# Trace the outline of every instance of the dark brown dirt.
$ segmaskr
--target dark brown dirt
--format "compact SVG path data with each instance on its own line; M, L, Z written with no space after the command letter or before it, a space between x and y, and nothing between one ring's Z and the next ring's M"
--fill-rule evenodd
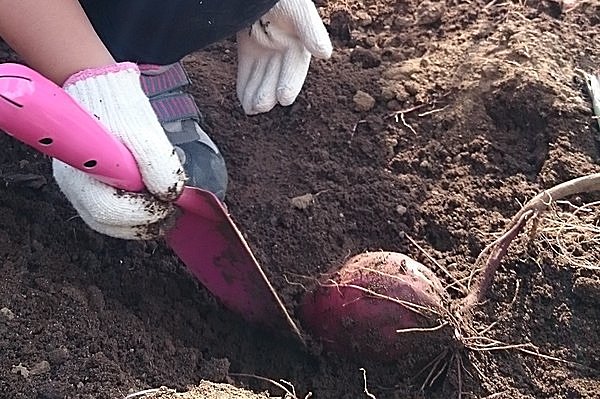
M255 117L244 116L235 97L235 46L229 40L186 58L196 97L215 139L227 157L231 179L228 206L270 278L291 307L314 278L339 266L349 256L369 249L404 252L444 275L407 238L407 234L459 279L468 275L473 261L523 203L541 189L582 174L600 171L600 131L591 116L590 102L576 68L590 71L600 67L600 4L586 1L566 15L552 2L423 1L318 1L337 48L331 61L315 61L302 93L295 105ZM101 236L86 228L52 182L48 159L2 135L0 139L0 176L5 184L0 193L0 260L0 366L0 398L119 398L138 390L166 386L183 391L205 379L282 395L279 389L263 380L234 375L241 372L293 383L299 398L312 391L314 398L365 398L362 368L366 369L369 391L378 398L449 398L458 395L454 368L442 382L422 393L412 378L423 365L408 357L386 364L305 350L280 332L252 328L224 309L190 277L179 262L162 243L125 242ZM483 326L498 321L487 336L512 344L531 343L544 353L573 363L565 363L508 350L477 355L479 372L463 376L463 397L528 398L595 398L600 388L600 313L597 294L598 271L580 269L557 257L549 246L528 247L524 241L514 246L499 273L488 302L480 308L476 322ZM373 109L358 112L353 98L359 90L376 99ZM316 196L305 210L292 206L290 199L309 193ZM571 200L577 203L599 199L591 195ZM510 305L518 285L517 300Z

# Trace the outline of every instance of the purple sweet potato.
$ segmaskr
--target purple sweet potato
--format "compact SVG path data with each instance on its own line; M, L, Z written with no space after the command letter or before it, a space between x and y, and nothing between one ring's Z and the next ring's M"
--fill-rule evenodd
M432 335L423 332L437 332L445 313L446 293L440 281L431 270L403 254L390 252L368 252L353 257L330 279L321 283L317 289L306 296L301 306L301 316L305 326L328 350L349 354L371 357L393 359L402 354L414 350L414 345L422 345L426 336Z

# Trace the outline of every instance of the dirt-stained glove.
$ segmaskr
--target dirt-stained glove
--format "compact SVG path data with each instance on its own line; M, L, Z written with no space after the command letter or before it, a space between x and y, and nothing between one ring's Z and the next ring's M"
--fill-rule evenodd
M58 185L88 226L101 233L122 239L150 239L161 235L175 211L172 201L181 193L185 180L185 174L175 151L166 136L140 84L140 73L138 67L131 63L120 63L108 67L82 71L70 77L64 85L64 90L95 117L130 150L136 160L149 193L130 193L110 187L88 175L57 160L53 160L53 174Z
M304 83L309 67L311 55L323 59L330 58L332 51L332 45L329 36L312 0L280 0L275 6L249 29L245 29L237 33L238 55L237 94L246 114L251 115L270 111L278 103L284 106L292 104L298 95Z

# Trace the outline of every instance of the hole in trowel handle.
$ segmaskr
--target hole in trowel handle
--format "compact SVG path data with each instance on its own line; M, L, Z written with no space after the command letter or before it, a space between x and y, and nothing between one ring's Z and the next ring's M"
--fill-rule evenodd
M89 169L95 167L97 165L97 161L95 160L91 160L87 161L83 164L84 166L85 167Z
M53 144L53 139L49 137L45 137L38 140L39 143L44 146L49 146ZM83 164L84 167L88 169L94 168L97 164L97 160L92 159L87 161Z

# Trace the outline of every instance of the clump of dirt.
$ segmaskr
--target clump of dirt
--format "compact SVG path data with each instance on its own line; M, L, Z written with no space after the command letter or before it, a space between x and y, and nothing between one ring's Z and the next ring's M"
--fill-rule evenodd
M129 395L130 398L139 397L146 399L192 399L196 398L211 399L266 399L268 396L243 389L234 387L229 384L218 384L203 380L194 388L186 392L178 392L175 390L164 387L133 393Z
M463 1L321 0L316 2L337 47L330 61L314 61L304 89L294 105L251 118L244 115L235 96L235 43L230 39L187 57L184 62L193 79L193 91L211 132L226 157L232 182L226 203L271 280L291 309L322 274L335 269L352 255L368 250L401 251L432 268L448 284L452 282L409 238L457 279L468 278L475 258L528 199L542 189L577 176L600 171L600 134L578 69L590 71L600 67L600 5L595 1L583 2L566 14L552 1L505 2ZM321 352L316 342L309 351L280 332L254 328L222 307L190 275L161 242L127 242L104 237L86 228L52 182L49 160L4 135L0 139L0 175L5 186L0 193L0 351L0 396L14 398L114 398L161 385L187 392L204 379L282 396L283 392L264 380L239 376L244 373L293 382L299 397L340 398L365 397L365 387L378 398L455 398L459 383L452 367L441 381L421 392L423 363L409 355L389 364ZM593 299L599 271L568 263L550 244L530 246L524 239L504 262L488 301L475 317L491 339L511 344L527 344L560 361L511 350L481 353L473 370L461 380L464 397L596 398L600 376L600 310ZM598 199L592 195L570 200L581 205ZM585 250L600 252L597 242Z

